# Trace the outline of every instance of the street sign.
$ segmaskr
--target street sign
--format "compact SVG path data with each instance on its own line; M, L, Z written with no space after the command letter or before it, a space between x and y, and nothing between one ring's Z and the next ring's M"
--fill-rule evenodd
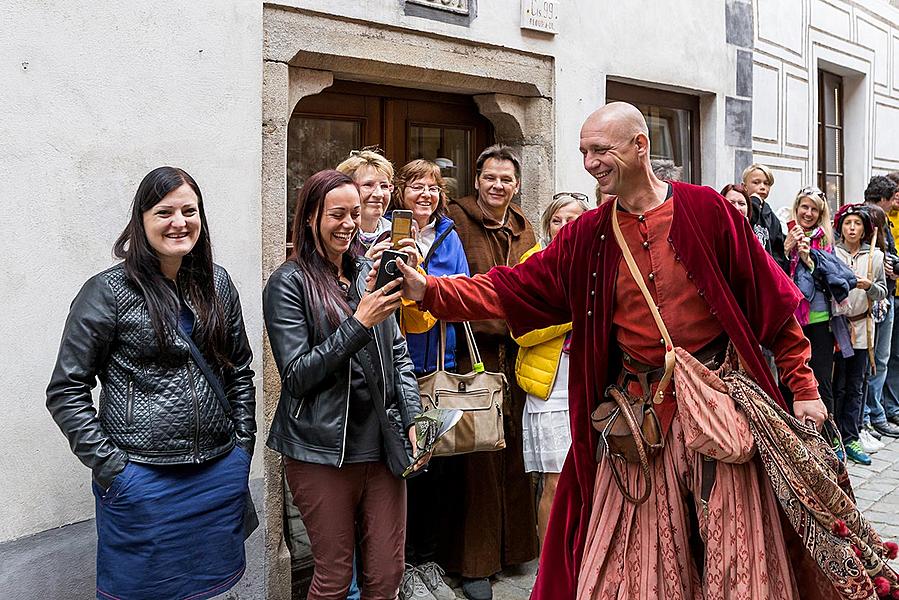
M558 33L558 21L560 0L521 0L521 20L520 27L523 29L529 29L554 34Z

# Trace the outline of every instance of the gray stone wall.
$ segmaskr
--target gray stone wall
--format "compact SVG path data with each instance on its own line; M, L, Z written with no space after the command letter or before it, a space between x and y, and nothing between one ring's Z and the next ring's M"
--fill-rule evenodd
M726 96L725 101L725 144L733 148L734 154L734 182L739 182L743 170L753 162L752 141L753 45L754 35L753 4L746 0L727 0L725 5L726 39L729 47L733 47L735 54L735 96Z

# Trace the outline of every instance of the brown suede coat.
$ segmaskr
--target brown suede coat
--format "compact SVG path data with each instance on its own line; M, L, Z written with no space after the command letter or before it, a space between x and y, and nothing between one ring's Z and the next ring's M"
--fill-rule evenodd
M537 557L536 512L531 477L525 473L522 452L522 416L526 394L517 386L514 369L517 348L503 320L473 322L477 345L487 371L504 372L511 388L504 398L504 421L506 449L495 452L485 452L441 459L447 469L443 477L439 542L443 567L467 577L488 577L506 566L529 561ZM505 225L500 225L487 219L473 197L465 197L448 204L448 216L453 219L467 256L471 274L485 273L496 265L516 266L524 253L536 244L532 227L517 204L510 204ZM470 366L465 345L461 340L457 344L457 360L459 372L469 372Z

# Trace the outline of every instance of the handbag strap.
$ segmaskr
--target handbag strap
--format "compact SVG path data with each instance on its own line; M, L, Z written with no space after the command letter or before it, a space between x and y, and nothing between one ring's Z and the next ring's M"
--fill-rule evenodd
M485 370L470 323L467 320L462 323L471 360L473 372L480 373ZM442 318L439 322L439 344L440 350L438 354L438 371L445 371L446 339L446 323Z
M612 227L615 238L621 250L624 259L633 278L641 291L665 343L665 371L657 387L657 393L653 398L654 403L660 403L664 397L664 393L672 378L675 362L674 345L653 298L650 293L625 239L621 231L618 219L618 200L616 196L612 209Z
M222 406L227 414L231 415L231 407L219 378L215 375L192 338L179 323L177 329L178 333L187 344L190 352L195 362L209 383Z

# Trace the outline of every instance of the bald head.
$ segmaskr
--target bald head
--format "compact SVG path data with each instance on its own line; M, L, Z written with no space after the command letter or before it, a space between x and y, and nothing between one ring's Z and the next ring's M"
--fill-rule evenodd
M582 138L585 132L595 132L602 131L617 138L630 138L640 133L648 137L649 133L645 119L640 111L634 106L625 102L611 102L596 110L587 118L582 127Z
M649 133L645 118L635 106L624 102L612 102L593 112L585 121L580 131L580 149L583 156L585 169L596 178L602 193L623 196L640 189L650 189L658 181L653 174L650 165Z

